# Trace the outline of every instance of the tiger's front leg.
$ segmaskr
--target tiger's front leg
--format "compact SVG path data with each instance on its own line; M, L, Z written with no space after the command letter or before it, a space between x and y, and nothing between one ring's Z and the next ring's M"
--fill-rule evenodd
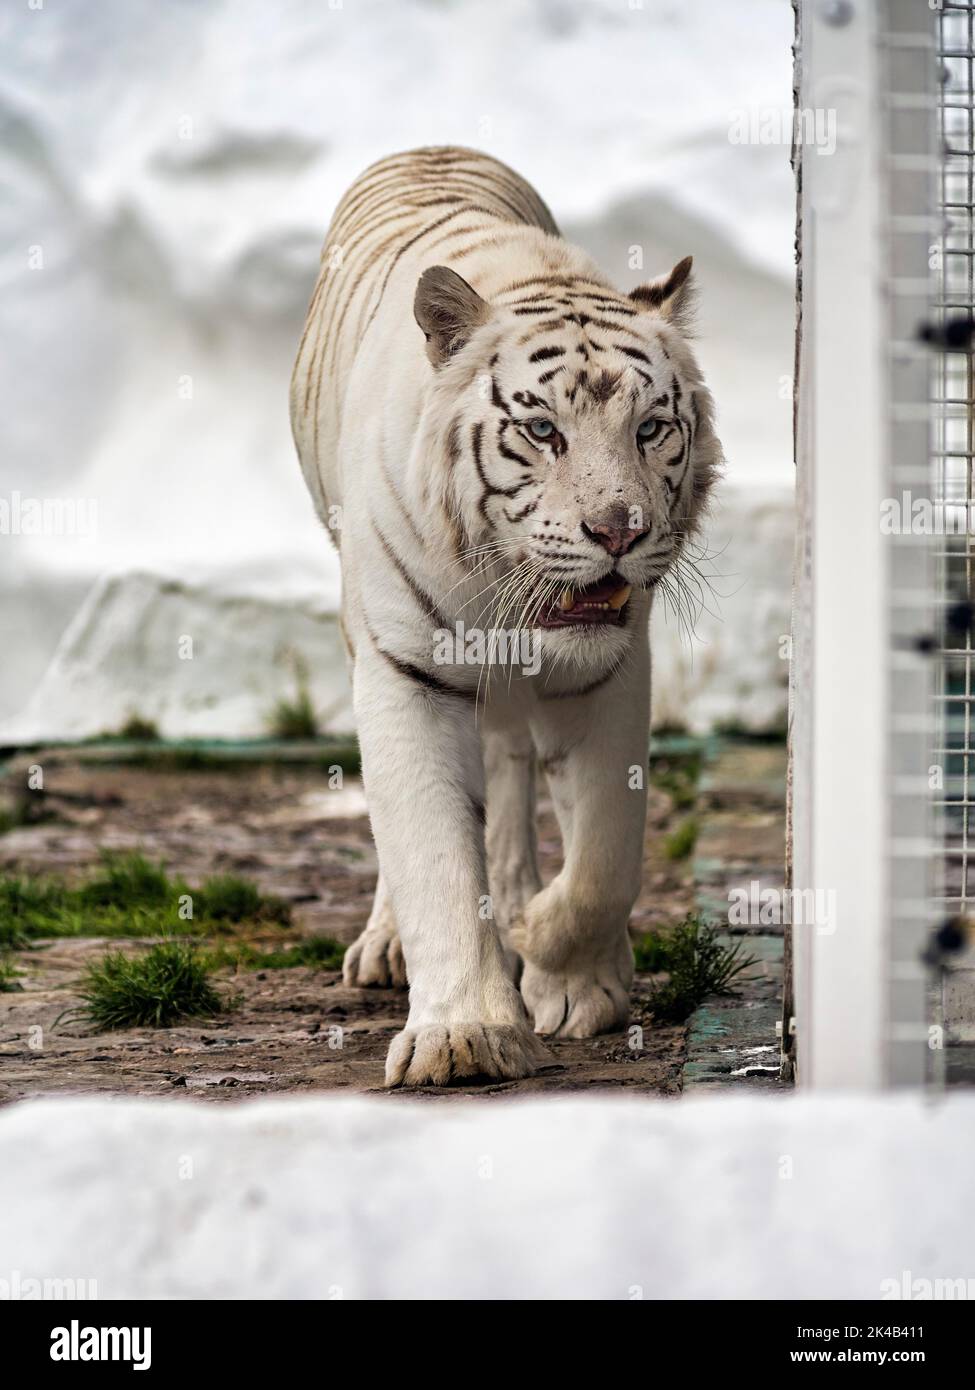
M391 1043L386 1066L387 1085L442 1085L466 1077L516 1078L530 1074L548 1058L532 1032L523 1002L504 967L501 943L489 907L483 823L484 772L472 701L422 685L367 639L360 645L354 673L354 701L362 755L364 780L379 860L399 929L410 983L410 1009L405 1029Z
M546 771L564 842L564 865L557 877L530 901L511 939L525 961L520 987L539 1034L584 1038L626 1026L634 964L627 923L641 884L646 811L646 777L649 724L649 653L645 637L636 640L628 661L616 677L587 696L539 701L532 723L541 764Z

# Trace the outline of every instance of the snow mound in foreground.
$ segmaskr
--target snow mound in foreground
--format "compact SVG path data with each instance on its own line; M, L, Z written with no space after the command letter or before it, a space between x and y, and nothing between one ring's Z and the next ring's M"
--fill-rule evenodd
M975 1216L969 1157L975 1145L975 1096L953 1096L934 1105L917 1098L851 1095L843 1098L739 1096L693 1101L556 1100L433 1108L360 1097L255 1102L227 1108L162 1101L55 1100L22 1104L0 1112L0 1166L11 1201L0 1227L0 1268L27 1278L94 1279L98 1297L415 1299L892 1298L919 1280L965 1279L971 1270L970 1234Z

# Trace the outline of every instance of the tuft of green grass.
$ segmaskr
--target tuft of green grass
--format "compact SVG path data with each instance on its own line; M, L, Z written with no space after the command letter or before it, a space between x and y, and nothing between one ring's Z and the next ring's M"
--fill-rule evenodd
M18 948L26 946L32 936L50 934L45 929L54 925L63 900L63 890L59 882L33 879L16 875L0 874L0 946Z
M102 854L100 867L93 878L74 890L74 899L79 907L155 907L173 902L173 885L161 864L152 862L139 852L122 854L108 852Z
M668 943L666 938L657 932L648 932L633 942L634 966L637 971L656 974L668 970Z
M757 963L757 957L745 954L742 941L729 945L722 941L716 929L704 923L694 913L690 915L670 934L649 933L634 944L635 968L655 973L667 972L669 979L653 988L649 1005L660 1022L683 1022L709 996L731 994L739 975Z
M651 785L669 794L677 810L688 810L695 802L703 758L699 752L681 755L662 755L650 758L649 779Z
M306 689L298 692L294 699L280 698L276 703L272 711L269 722L269 730L273 737L288 740L303 740L316 738L319 732L317 718L309 693Z
M319 738L319 716L315 713L312 698L307 691L300 691L293 701L283 698L274 705L268 725L272 738Z
M222 874L208 878L201 888L192 893L194 916L215 923L249 921L274 921L285 923L290 922L290 908L284 900L272 898L262 894L252 882L234 874Z
M154 722L144 718L136 713L131 713L118 729L113 733L102 735L107 739L144 742L154 742L160 739L158 728Z
M284 740L307 740L316 738L319 734L317 717L309 690L307 664L301 656L296 654L293 659L295 682L295 692L292 698L282 697L275 704L269 717L269 731L272 737Z
M82 1004L60 1016L84 1021L100 1031L132 1027L168 1027L183 1019L213 1017L229 1007L212 986L207 968L192 946L185 942L167 941L154 946L142 956L130 957L119 951L108 952L100 961L89 964L81 982Z
M17 969L10 958L8 951L2 951L0 955L0 993L19 991L23 988L18 981L18 977L24 972Z
M347 947L329 936L317 936L307 938L291 949L285 949L274 953L276 962L281 961L287 965L299 965L326 970L340 970Z
M283 969L301 966L324 970L340 970L346 949L345 945L328 936L314 936L287 947L266 949L247 943L217 947L207 954L206 961L211 968L229 967L256 970Z
M699 832L699 824L697 818L692 815L683 820L671 834L664 839L663 846L663 851L668 860L677 861L688 858L693 851Z
M212 877L195 890L179 878L170 877L162 866L137 853L105 853L96 872L78 887L69 887L59 879L0 874L0 946L22 946L39 937L72 936L152 936L226 931L232 926L248 926L271 923L289 925L291 908L284 900L261 894L250 881L229 873ZM181 917L181 904L191 900L193 918Z

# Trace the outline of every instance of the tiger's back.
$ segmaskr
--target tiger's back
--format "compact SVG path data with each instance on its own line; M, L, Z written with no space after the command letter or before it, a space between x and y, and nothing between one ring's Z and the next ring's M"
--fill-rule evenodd
M627 294L618 290L584 251L565 242L535 190L505 166L473 151L446 148L397 155L368 169L342 199L331 225L292 383L292 421L302 466L320 514L340 540L343 627L352 668L356 725L380 875L369 923L344 960L349 985L410 982L410 1016L386 1057L389 1084L443 1084L462 1077L518 1077L544 1063L534 1032L584 1038L625 1025L633 964L626 924L642 872L646 792L630 775L646 761L650 691L648 622L654 589L680 573L720 459L709 393L686 337L691 258ZM535 756L545 771L565 840L564 870L543 888L534 843Z
M527 181L497 159L470 149L435 146L391 156L371 165L347 190L333 215L321 256L321 268L312 297L292 376L291 423L306 480L323 519L330 501L340 500L334 469L342 418L343 399L357 354L377 318L385 296L400 274L411 293L415 278L409 268L416 261L456 265L470 276L470 266L504 265L507 234L515 227L530 227L558 237L559 231L546 204Z

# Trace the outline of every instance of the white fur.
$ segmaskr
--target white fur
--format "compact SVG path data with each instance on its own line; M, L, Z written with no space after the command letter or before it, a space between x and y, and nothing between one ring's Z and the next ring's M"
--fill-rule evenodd
M464 345L439 367L428 361L413 305L420 274L432 264L450 265L449 246L428 250L423 238L398 258L363 338L355 339L365 316L348 314L336 357L338 378L327 382L316 411L306 406L316 369L313 349L300 353L293 388L293 426L303 469L323 517L340 506L344 624L351 648L355 710L381 877L371 921L346 959L345 978L351 984L400 984L404 957L410 985L409 1023L389 1050L388 1084L443 1084L462 1075L522 1076L545 1061L535 1033L582 1037L624 1026L633 969L626 924L641 879L650 685L647 627L653 579L673 561L693 529L719 453L708 396L688 346L663 309L624 321L630 343L639 341L656 377L676 373L684 401L695 392L699 431L674 498L662 482L675 442L642 458L631 440L641 410L622 390L605 403L582 402L562 416L569 447L562 459L538 458L540 506L522 522L504 519L504 497L483 498L469 443L475 423L483 419L483 468L502 486L512 465L498 455L488 383L493 377L506 402L527 378L526 322L491 296L508 283L548 274L577 275L608 284L588 258L547 231L499 220L498 243L458 260L456 268L492 307ZM431 663L431 621L384 548L383 537L451 624L495 621L515 565L549 565L540 523L563 541L578 588L606 573L607 555L580 531L580 522L616 500L641 508L665 551L651 567L648 544L614 566L634 586L626 626L542 632L540 672ZM565 845L565 866L551 885L540 885L534 841L535 756L547 771ZM396 668L389 655L458 689L479 693L477 703L426 689ZM613 358L628 387L638 381L626 359ZM507 548L458 556L458 535L464 548L502 544ZM476 805L487 801L487 836L477 823ZM513 625L524 618L522 595L507 616ZM327 284L311 316L329 312Z

